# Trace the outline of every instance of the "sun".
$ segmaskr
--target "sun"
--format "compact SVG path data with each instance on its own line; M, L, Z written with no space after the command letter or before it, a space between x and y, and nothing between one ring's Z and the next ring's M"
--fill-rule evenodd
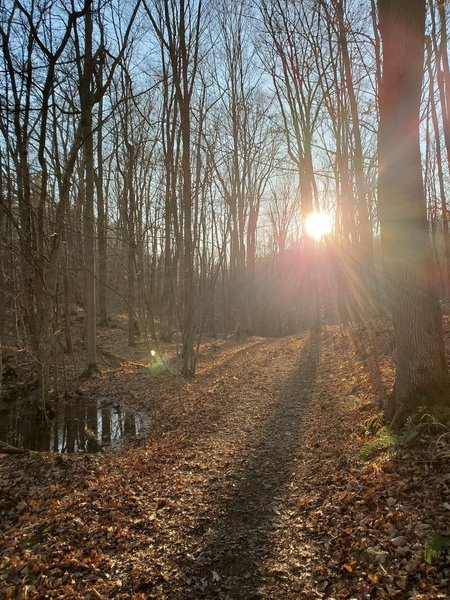
M317 241L320 241L323 237L331 232L332 227L330 215L326 213L322 212L312 212L306 219L305 225L307 233Z

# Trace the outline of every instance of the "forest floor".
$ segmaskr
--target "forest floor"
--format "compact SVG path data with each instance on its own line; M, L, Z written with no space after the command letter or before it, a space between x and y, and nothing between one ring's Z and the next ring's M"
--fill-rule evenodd
M319 335L307 334L284 338L251 338L240 344L230 340L211 340L202 344L197 376L190 383L172 373L145 366L149 351L142 344L127 355L131 361L105 370L102 378L82 383L82 391L92 396L109 389L126 398L138 410L151 412L150 424L133 445L118 452L73 455L38 453L0 457L0 590L4 598L131 599L312 599L450 598L450 555L445 553L428 565L423 554L434 534L450 535L450 435L423 436L411 446L399 445L389 449L368 446L382 420L375 404L378 396L388 393L393 381L392 342L389 326L380 321L373 330L328 328ZM114 339L105 334L105 343L118 352Z

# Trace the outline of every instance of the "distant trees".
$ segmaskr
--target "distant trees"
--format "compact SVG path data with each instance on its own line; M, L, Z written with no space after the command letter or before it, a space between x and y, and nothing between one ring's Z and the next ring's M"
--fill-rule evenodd
M334 281L327 304L331 322L368 321L374 309L384 311L381 292L373 303L373 275L379 262L380 217L384 246L407 242L389 238L389 224L396 202L417 210L415 242L395 253L389 299L413 298L406 287L416 281L420 247L429 261L428 228L432 224L434 252L448 278L450 259L448 216L450 137L448 98L447 6L429 0L425 93L422 99L423 129L418 126L420 94L415 86L408 104L396 109L401 119L390 118L392 94L382 87L379 106L384 118L380 133L380 204L376 197L378 105L381 72L377 1L363 4L353 0L266 0L234 2L230 0L138 0L134 2L75 0L69 6L62 0L12 0L0 7L1 80L0 84L0 345L30 351L37 375L39 404L44 408L49 391L58 387L57 374L62 366L73 375L95 373L102 350L97 334L113 320L125 318L128 344L180 341L182 373L194 376L199 339L205 333L282 335L320 324L318 284L320 266L313 241L305 235L304 221L312 210L331 211L335 226L332 248ZM428 340L440 334L437 302L427 290L442 291L428 275L423 282ZM389 157L396 136L411 121L418 128L410 143L408 165L398 156ZM390 168L397 161L396 172L410 168L417 184L413 201L406 186L391 204L394 171ZM425 190L420 186L420 148L426 153ZM421 316L405 309L401 329ZM400 368L397 390L411 375ZM79 320L84 322L84 334L74 335ZM414 260L399 268L414 249ZM382 26L384 44L388 35L384 19Z
M58 18L58 34L48 40L46 27L52 28L56 18L52 13L44 25L39 7L32 5L28 11L20 2L14 2L8 12L3 8L0 30L3 64L3 79L2 106L0 126L4 142L3 148L2 177L7 181L2 194L2 203L10 224L14 229L21 284L17 291L20 295L20 313L24 321L23 337L29 336L38 378L38 399L40 407L45 410L49 384L49 373L52 344L51 324L58 281L61 252L64 235L64 222L69 200L69 186L77 155L82 143L82 130L77 128L64 157L56 163L59 180L59 202L55 203L49 180L50 158L45 149L50 141L49 128L57 123L50 123L51 107L57 82L57 66L64 55L77 23L85 14L84 10L67 12L64 20ZM42 67L38 70L33 68L37 59Z
M424 54L425 24L425 0L379 0L380 29L383 49L383 64L380 94L379 161L379 203L383 252L388 286L387 290L390 309L392 313L396 348L396 376L394 392L386 406L387 418L398 425L419 406L450 402L449 383L440 311L435 286L436 269L431 248L422 175L419 133L419 123Z
M377 55L371 57L370 49L361 42L352 47L350 40L353 33L347 15L350 2L343 0L322 1L318 4L325 20L324 27L328 48L322 49L318 46L317 53L323 73L321 80L324 99L335 137L336 152L335 175L337 179L338 201L335 219L340 226L339 239L345 259L342 266L345 276L339 278L340 289L339 296L341 318L365 318L376 311L375 302L376 288L373 252L374 221L370 193L367 148L362 145L367 134L367 125L365 132L363 115L367 115L375 104L368 89L361 92L355 84L361 70L368 67L354 60L350 52L360 52L368 55L370 67L377 69ZM376 127L376 114L372 127ZM376 77L371 85L376 86Z
M271 122L274 114L272 98L265 93L260 70L255 73L252 57L254 45L248 38L251 34L251 26L246 17L248 7L245 2L237 6L227 0L220 4L219 20L220 34L218 47L216 51L217 61L221 55L221 67L216 76L217 84L221 92L216 113L217 127L222 136L217 144L217 157L215 175L220 185L229 216L230 227L229 283L229 319L237 337L244 337L254 330L256 320L254 295L257 229L262 201L269 182L276 172L280 161L279 150L282 139L276 123Z
M179 244L181 248L181 284L182 292L179 305L181 318L183 372L188 377L193 377L195 370L194 345L194 254L193 207L197 206L196 198L193 197L196 192L193 182L192 147L193 143L192 128L192 102L199 68L200 36L202 20L202 0L180 0L179 5L165 0L151 4L145 4L146 10L160 44L162 53L166 55L170 70L164 76L170 76L172 81L174 97L178 112L181 144L180 166L181 180L181 200L178 218L181 224Z
M50 357L56 356L53 335L62 253L72 192L73 176L83 149L83 192L86 275L85 293L87 312L88 365L95 369L95 245L93 108L105 94L121 54L113 60L106 82L100 86L94 86L93 26L92 1L86 0L79 9L68 12L58 2L50 8L33 2L28 6L17 1L12 3L9 12L3 8L0 33L2 46L4 90L2 100L1 128L7 162L2 164L2 177L6 177L7 187L1 199L18 239L18 254L24 284L15 290L19 295L19 312L24 318L24 339L29 334L37 372L39 404L44 411L49 387ZM75 67L75 88L79 94L79 103L65 71L68 61ZM122 53L136 12L137 4L123 40ZM80 22L84 23L84 48L80 44Z

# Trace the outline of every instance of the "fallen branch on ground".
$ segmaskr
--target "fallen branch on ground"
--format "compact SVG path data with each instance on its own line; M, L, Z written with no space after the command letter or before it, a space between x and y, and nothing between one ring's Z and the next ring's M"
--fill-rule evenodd
M13 455L16 454L25 454L29 452L29 450L25 449L18 448L6 443L7 442L0 441L0 453L3 454Z

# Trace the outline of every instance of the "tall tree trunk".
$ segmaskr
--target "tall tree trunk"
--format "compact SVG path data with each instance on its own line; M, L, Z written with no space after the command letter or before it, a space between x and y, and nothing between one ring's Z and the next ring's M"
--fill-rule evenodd
M104 179L103 158L103 99L99 101L98 116L97 155L97 176L96 180L97 200L98 226L98 277L99 281L98 290L98 306L100 323L104 325L108 325L107 302L106 288L107 280L107 220L103 190Z
M440 41L438 45L437 34L437 27L435 15L435 4L433 0L429 0L429 5L431 21L431 38L436 60L436 79L441 109L442 129L447 162L450 168L450 122L448 93L450 84L450 73L447 49L447 33L444 4L438 4L438 10L440 22ZM444 248L446 259L447 272L446 283L450 286L450 234L448 225L449 215L443 182L443 172L441 167L438 173L440 191L443 226ZM438 165L438 170L442 160L441 143L440 138L441 132L439 128L434 97L434 82L430 63L429 70L430 84L433 94L430 93L433 124L435 129L436 149ZM430 50L428 62L431 62L431 48Z
M192 229L192 189L190 155L190 108L188 99L184 97L180 105L180 111L182 135L182 163L183 181L182 192L183 214L183 244L182 267L182 323L183 345L182 351L183 365L183 374L187 377L193 377L195 368L194 359L194 297L193 264Z
M442 229L444 245L444 251L446 271L444 278L444 288L450 287L450 239L448 223L448 211L445 191L444 174L443 169L441 143L438 119L435 101L434 88L434 80L431 62L431 47L428 45L427 60L427 67L429 78L429 98L435 142L436 158L437 171L439 188L440 208L442 216Z
M93 39L93 23L91 2L87 0L87 7L85 19L85 47L83 76L80 85L81 117L81 129L83 140L85 183L84 241L85 257L85 284L86 306L87 375L97 372L96 339L96 292L95 269L95 225L94 202L94 185L95 181L94 164L93 121L92 111L93 107L92 85L93 69L92 45Z
M387 418L397 427L420 406L441 403L450 404L449 383L440 311L433 280L435 270L426 215L426 207L422 177L419 135L419 118L423 69L425 29L425 0L379 0L380 29L383 48L383 71L380 95L379 160L379 194L382 243L390 304L393 321L396 352L396 375L394 391L385 408Z
M370 310L373 306L374 286L373 252L372 231L367 201L367 186L364 172L362 140L357 101L353 79L351 62L348 47L346 30L344 20L344 0L335 0L338 24L339 38L343 61L345 85L347 91L351 115L351 126L353 141L353 162L357 200L357 209L359 224L359 267L356 281L360 289L354 291L365 297L365 301L357 299L360 309L365 308Z
M4 257L4 252L0 252L0 257L0 403L2 398L3 361L4 331L4 325L6 321L6 289ZM0 232L4 232L4 227L3 225L6 220L3 207L4 196L3 185L3 177L0 172ZM0 170L1 168L3 171L2 156L0 152Z
M133 175L135 160L135 147L127 141L125 141L128 153L127 180L126 184L128 189L125 192L128 198L128 203L127 210L128 214L127 218L128 224L128 263L127 267L128 289L128 346L135 346L135 330L136 326L135 311L136 300L135 295L136 249L135 220L135 211L136 207Z
M180 0L178 33L179 43L180 69L177 74L177 98L179 107L182 149L181 157L182 185L183 249L181 266L182 270L182 346L183 374L187 377L193 377L195 373L194 332L194 256L192 218L193 194L191 163L191 101L193 89L193 83L197 69L201 6L201 0L198 4L196 22L187 22L187 7L184 0ZM189 29L195 27L195 41L188 36ZM176 65L172 64L175 70Z

